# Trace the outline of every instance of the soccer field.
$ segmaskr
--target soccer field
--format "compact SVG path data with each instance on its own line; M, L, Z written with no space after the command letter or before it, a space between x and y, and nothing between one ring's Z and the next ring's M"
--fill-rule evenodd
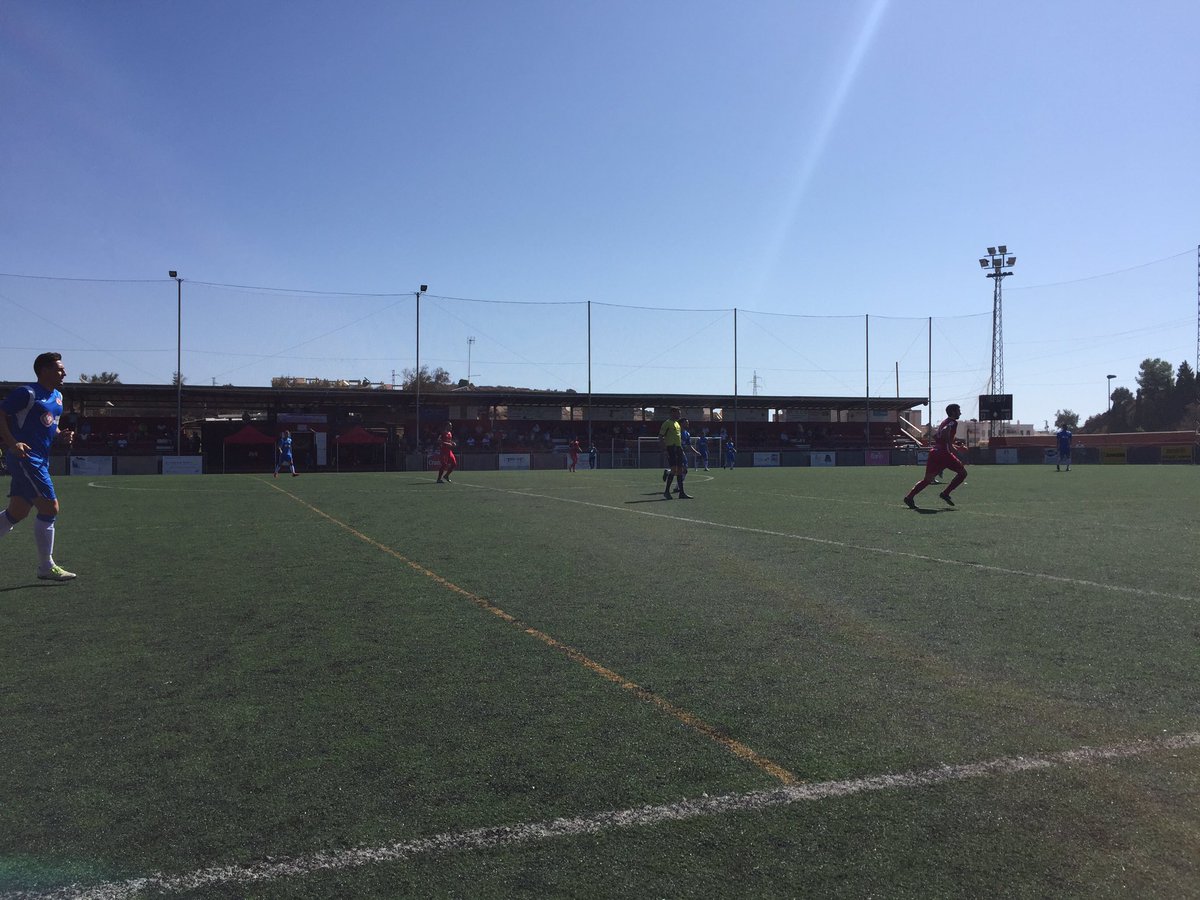
M900 499L921 473L915 468L717 470L688 477L692 501L663 501L660 471L456 472L454 485L435 485L434 473L61 479L56 558L80 577L66 584L39 582L28 522L0 541L0 897L793 896L1194 896L1200 894L1200 566L1200 472L1194 467L1027 467L973 467L951 510L928 488L914 513Z

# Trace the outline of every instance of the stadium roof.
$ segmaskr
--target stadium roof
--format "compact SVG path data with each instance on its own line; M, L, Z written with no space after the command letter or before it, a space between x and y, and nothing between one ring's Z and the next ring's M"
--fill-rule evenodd
M277 410L301 406L339 407L345 409L401 409L415 404L415 392L365 387L281 387L197 386L184 384L182 391L184 405L193 411L196 407ZM906 410L928 403L927 397L847 397L825 396L701 394L593 393L589 405L599 408L663 408L672 406L759 409L856 410L870 409ZM466 404L484 406L589 406L588 394L574 391L545 391L510 388L483 388L464 390L421 390L421 405ZM66 383L62 389L67 402L81 401L89 405L108 402L118 406L174 410L177 396L175 385Z

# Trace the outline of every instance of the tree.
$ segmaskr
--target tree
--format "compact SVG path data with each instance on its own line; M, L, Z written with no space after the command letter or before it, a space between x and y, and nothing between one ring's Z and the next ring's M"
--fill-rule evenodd
M1072 431L1078 430L1079 426L1079 414L1069 409L1065 409L1056 411L1055 428L1059 429L1065 428Z
M1171 416L1175 428L1184 427L1181 423L1185 420L1189 411L1189 407L1197 401L1197 385L1196 374L1185 359L1180 365L1176 373L1175 382L1170 404Z
M1169 393L1173 386L1173 372L1170 363L1157 357L1153 359L1146 359L1141 363L1136 381L1144 397Z
M78 377L81 383L103 384L120 384L119 373L104 371L94 375L82 374Z
M451 377L445 369L438 367L431 373L427 366L421 365L420 370L419 382L422 390L439 391L448 390L451 386ZM417 383L417 377L413 368L403 370L401 390L415 390Z
M1172 427L1172 395L1174 384L1173 369L1167 361L1156 358L1143 360L1136 380L1139 386L1135 416L1135 423L1138 428L1151 431L1157 431Z
M1134 396L1130 389L1122 386L1114 389L1111 395L1111 401L1113 409L1130 403L1134 400Z

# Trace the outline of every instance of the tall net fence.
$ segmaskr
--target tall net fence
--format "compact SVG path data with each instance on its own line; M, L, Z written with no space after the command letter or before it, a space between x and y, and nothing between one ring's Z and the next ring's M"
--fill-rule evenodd
M380 294L305 292L183 281L87 281L0 275L0 306L10 321L25 324L7 330L0 344L0 379L24 381L34 354L53 347L66 355L71 377L112 373L125 383L173 383L178 352L185 384L264 386L279 378L401 385L418 364L455 384L468 380L474 385L604 393L651 393L847 397L933 397L937 405L956 401L971 409L988 382L991 314L925 318L786 315L731 309L672 309L579 302L492 301L412 293Z

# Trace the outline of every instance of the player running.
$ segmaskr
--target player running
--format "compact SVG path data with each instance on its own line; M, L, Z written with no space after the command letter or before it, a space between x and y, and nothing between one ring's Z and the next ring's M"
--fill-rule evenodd
M452 431L453 425L449 421L445 423L445 430L439 437L440 463L437 483L451 483L450 474L456 469L457 463L456 457L453 451L456 445Z
M279 472L282 467L287 466L293 477L297 476L293 459L293 443L289 430L284 430L280 435L277 444L277 462L273 477L278 477Z
M0 515L0 536L6 535L35 508L37 513L34 529L34 537L40 559L37 577L44 580L65 581L78 577L53 561L56 516L59 511L59 504L48 472L50 450L59 432L59 421L63 411L62 396L58 389L65 380L66 371L58 352L47 352L39 355L33 363L37 381L14 389L0 404L0 437L6 449L6 457L12 478L7 510ZM73 435L65 430L63 435L69 443Z
M965 445L955 440L958 419L961 415L961 410L958 404L951 404L946 407L947 417L938 427L935 433L933 445L930 449L926 465L925 477L914 486L903 499L905 504L911 509L916 509L915 496L926 487L935 482L936 477L945 469L949 469L957 473L947 488L938 495L945 503L951 506L955 505L950 495L967 478L967 470L956 454L956 451L965 451Z
M569 458L569 462L568 471L573 473L577 471L577 466L581 448L580 442L577 438L573 438L568 448Z

